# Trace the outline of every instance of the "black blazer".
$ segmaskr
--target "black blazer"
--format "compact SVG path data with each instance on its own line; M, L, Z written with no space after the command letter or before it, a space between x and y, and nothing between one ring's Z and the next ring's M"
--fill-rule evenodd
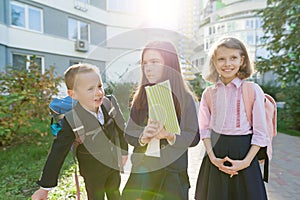
M176 140L173 145L169 145L166 139L160 140L160 153L161 157L157 159L153 159L153 157L146 156L145 153L147 145L141 146L139 142L139 138L144 128L147 124L148 118L148 109L147 107L142 110L137 110L135 106L133 105L130 113L130 117L125 130L125 137L129 144L133 145L134 147L133 155L131 157L133 165L132 170L133 173L140 171L141 167L145 169L150 171L165 168L169 169L172 171L186 171L188 163L188 155L187 153L188 147L196 146L200 140L200 136L198 130L198 120L196 110L195 101L191 95L187 94L185 101L182 105L181 112L180 127L181 131L180 135L176 135Z
M125 121L116 101L112 101L117 113L115 119L116 123L111 123L107 125L104 132L104 128L94 116L83 108L79 103L73 108L77 113L86 132L98 129L100 130L97 134L88 136L86 136L84 142L77 147L77 155L79 161L81 156L90 156L95 158L105 165L114 169L118 169L117 153L115 144L115 134L119 135L123 155L127 154L128 146L124 137L124 133ZM54 140L40 179L37 183L43 187L52 187L56 186L60 170L67 155L75 139L75 136L70 126L64 117L62 124L62 128ZM108 122L109 117L103 105L101 107L103 112L105 124ZM114 130L112 126L116 126Z

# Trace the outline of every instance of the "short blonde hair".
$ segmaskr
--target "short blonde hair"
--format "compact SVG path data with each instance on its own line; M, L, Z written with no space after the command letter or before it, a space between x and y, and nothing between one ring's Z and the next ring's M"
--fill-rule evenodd
M207 81L212 83L216 83L219 79L219 75L216 69L215 63L214 61L216 54L217 49L220 47L224 47L232 49L236 49L240 50L241 57L242 56L244 56L244 62L242 66L240 68L237 74L237 76L241 79L245 79L251 76L254 70L254 67L252 62L250 61L247 49L243 42L236 38L232 37L224 37L217 41L211 49L209 53L208 67L203 72L203 78Z
M78 74L93 72L97 73L100 77L100 72L99 68L94 65L93 65L86 63L78 63L80 64L75 64L71 66L64 72L65 82L68 90L73 90L76 78Z

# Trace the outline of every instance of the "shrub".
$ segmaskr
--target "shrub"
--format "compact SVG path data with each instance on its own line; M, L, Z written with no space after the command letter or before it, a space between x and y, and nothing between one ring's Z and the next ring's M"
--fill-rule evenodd
M17 70L16 68L8 66L5 71L0 73L0 105L1 103L0 112L0 146L6 145L11 143L21 127L30 127L29 119L34 118L38 118L44 121L49 114L48 105L51 100L52 96L58 94L58 87L62 79L61 77L54 77L54 67L50 67L50 69L46 69L44 73L41 72L41 67L32 62L31 62L28 70ZM36 132L39 133L38 129Z

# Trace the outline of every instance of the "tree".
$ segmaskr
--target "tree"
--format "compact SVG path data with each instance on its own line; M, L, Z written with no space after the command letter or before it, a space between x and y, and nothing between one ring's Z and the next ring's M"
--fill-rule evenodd
M267 58L259 57L256 65L259 72L273 71L273 73L277 75L285 96L286 104L286 117L284 118L293 129L300 130L300 97L299 93L300 89L300 66L299 62L300 58L300 44L299 46L300 26L300 0L267 0L267 7L258 13L262 15L263 23L263 28L265 35L263 38L263 42L270 55Z
M279 0L267 0L267 7L263 10L259 12L262 16L263 22L263 29L266 35L263 37L264 43L270 55L266 58L259 57L259 61L257 64L257 69L261 72L265 72L271 70L278 75L279 79L283 86L290 86L299 85L300 75L299 67L300 49L299 40L298 36L300 35L300 19L299 21L300 13L300 0L287 0L283 1Z

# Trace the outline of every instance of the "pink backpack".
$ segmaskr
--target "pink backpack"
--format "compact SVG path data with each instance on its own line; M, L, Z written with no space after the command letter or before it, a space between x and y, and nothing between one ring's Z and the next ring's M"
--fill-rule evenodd
M265 105L266 116L266 120L268 131L270 138L270 146L268 146L267 151L268 158L271 160L272 158L272 141L273 137L277 135L277 109L275 100L269 95L265 93L265 101L264 105ZM247 117L251 125L252 125L252 112L254 101L254 83L245 81L244 82L242 86L242 94L246 112Z
M268 183L268 168L269 162L272 158L272 141L273 137L277 135L277 109L275 100L269 95L265 93L265 102L266 120L270 142L268 146L263 148L260 148L259 152L257 154L258 159L261 163L264 162L264 181ZM244 102L247 118L251 125L252 127L252 113L255 96L254 83L252 82L244 81L242 85L242 97ZM206 96L206 101L209 108L211 111L211 95L207 95ZM207 93L211 94L213 87L209 87Z

